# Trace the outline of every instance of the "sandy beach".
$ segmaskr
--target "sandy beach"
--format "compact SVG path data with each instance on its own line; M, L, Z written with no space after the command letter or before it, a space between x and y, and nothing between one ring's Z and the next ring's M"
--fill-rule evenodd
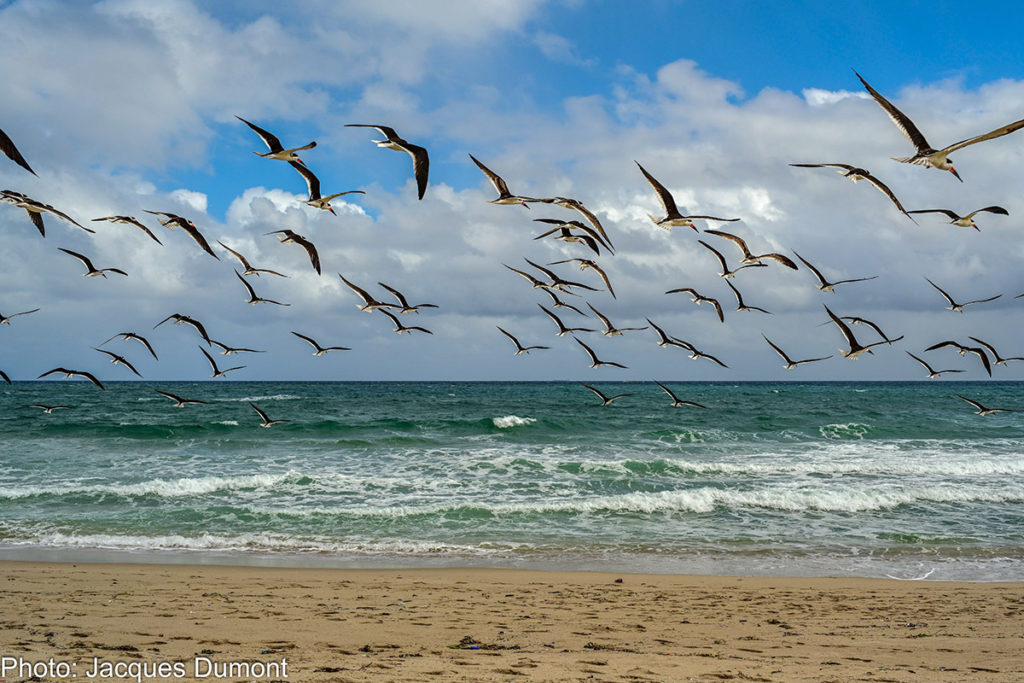
M524 571L492 569L342 570L173 565L4 562L0 649L4 681L114 678L120 680L483 681L677 681L692 680L819 681L1024 681L1024 585L1017 583L954 583L835 578L757 578Z

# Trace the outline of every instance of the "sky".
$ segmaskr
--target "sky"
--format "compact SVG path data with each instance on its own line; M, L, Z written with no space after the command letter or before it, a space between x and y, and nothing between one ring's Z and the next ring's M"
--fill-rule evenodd
M894 162L914 149L862 87L853 69L912 118L936 148L1024 117L1024 66L1016 33L1024 8L1006 2L984 13L953 2L862 2L825 11L821 2L696 2L656 0L638 5L581 0L391 2L387 3L145 0L0 2L0 20L8 38L0 44L0 124L39 176L0 156L0 185L54 207L96 231L93 236L49 214L43 239L20 208L0 203L0 315L40 308L0 328L0 371L26 381L56 366L83 369L109 381L137 379L94 347L125 355L148 381L201 380L211 375L194 329L159 322L176 312L202 321L213 339L263 352L214 357L237 380L578 380L582 381L915 380L926 374L907 351L962 380L988 379L977 359L926 347L945 340L990 342L1003 356L1024 356L1021 221L1024 132L971 146L953 155L963 184L947 172ZM655 324L727 363L727 369L674 348L659 348L651 329L612 337L580 332L601 359L629 366L591 369L585 352L539 309L551 300L503 265L536 273L527 263L592 257L583 245L533 239L545 230L536 218L578 219L576 212L552 205L502 206L470 154L504 178L515 195L575 197L597 215L616 248L595 258L615 286L614 299L594 273L565 263L551 269L600 291L560 296L589 315L557 310L566 325L601 328L588 303L623 328ZM636 162L669 188L682 212L742 219L731 223L696 222L743 237L754 252L798 253L834 279L878 277L821 293L807 268L749 268L731 279L748 303L773 313L739 312L705 240L736 266L739 250L720 237L682 227L666 232L647 217L663 210ZM947 225L939 214L916 215L916 225L868 183L853 184L828 168L793 168L790 163L837 163L866 167L891 187L906 209L1006 207L1010 215L978 214L979 231ZM337 216L304 205L306 183L288 164L255 156L265 145L237 116L270 130L289 147L318 142L302 156L327 193L362 190L334 201ZM437 304L401 320L434 332L397 335L384 314L362 312L339 274L383 299L382 282L402 291L411 302ZM845 342L824 309L868 319L902 340L852 362L837 355ZM385 124L430 153L430 187L417 201L410 156L375 147L376 131L349 124ZM291 305L252 305L232 270L240 265L216 241L240 251L255 265L288 274L247 278L259 295ZM213 259L182 232L162 227L147 210L177 213L193 221L221 258ZM324 267L317 276L303 250L265 233L290 228L316 244ZM82 278L83 265L57 248L86 253L98 266L124 269L128 277ZM690 286L723 302L725 323L709 307L665 290ZM133 227L91 220L110 215L133 215L156 232L162 247ZM1001 298L952 313L926 277L959 299ZM765 336L796 358L834 357L786 372ZM316 357L292 331L352 349ZM498 325L528 344L552 347L517 357ZM129 330L150 339L159 361L134 342L107 338ZM994 367L993 379L1019 379L1024 362ZM864 344L879 339L862 324L852 329Z

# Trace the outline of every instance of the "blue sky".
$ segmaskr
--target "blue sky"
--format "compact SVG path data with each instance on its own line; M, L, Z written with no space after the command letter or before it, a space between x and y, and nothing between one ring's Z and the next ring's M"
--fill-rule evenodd
M148 380L201 379L209 372L187 329L151 326L173 312L193 315L232 345L265 348L265 354L217 358L247 364L236 379L582 379L587 380L918 379L922 369L907 356L943 339L986 338L1005 355L1018 355L1022 252L1017 235L1024 139L1021 133L968 148L955 155L964 185L947 174L891 162L912 148L857 82L853 68L912 117L937 147L1024 117L1024 75L1015 32L1024 11L1009 4L984 14L956 3L858 3L823 12L821 3L651 3L568 2L300 3L281 11L279 3L115 0L79 3L49 1L0 4L0 19L14 38L0 47L5 96L0 105L0 128L13 138L39 178L0 158L0 185L57 207L98 230L94 237L47 216L47 238L40 238L21 209L0 204L7 247L0 256L0 314L41 307L0 330L0 370L27 380L57 365L87 369L109 380L133 378L91 349L109 336L130 329L151 338L162 359L158 362L117 341L104 345L136 362ZM489 205L494 190L467 157L470 152L500 174L518 194L575 196L599 215L619 249L601 258L620 296L596 293L586 299L620 326L645 325L644 317L726 360L728 371L656 346L651 331L612 338L588 336L599 356L631 366L593 370L571 338L554 338L550 321L536 306L548 299L501 266L585 256L573 245L531 239L541 232L533 217L575 218L563 208ZM755 250L802 254L834 277L880 276L827 295L817 291L807 270L749 269L733 280L750 302L774 313L731 312L730 293L697 238L736 258L730 243L683 228L663 232L645 217L661 209L634 159L670 188L684 212L741 217L740 223L697 225L741 234ZM906 341L855 362L839 358L786 373L760 335L765 334L800 358L834 354L842 338L825 320L824 302L839 313L870 318ZM213 241L225 240L258 264L293 276L250 278L259 295L292 303L286 310L247 306L229 254L216 263L182 234L160 227L144 209L185 214ZM290 146L319 141L304 157L328 192L361 188L367 195L338 204L338 217L301 206L305 183L288 165L254 156L263 144L235 115L263 125ZM865 182L854 185L826 169L792 169L792 162L842 162L865 166L889 183L908 207L968 210L999 203L1011 216L979 215L980 232L948 226L932 214L911 223ZM361 313L338 273L379 294L378 280L440 307L402 320L433 329L433 336L394 335L384 315ZM343 127L345 123L384 123L431 152L431 183L423 202L415 200L409 157L374 147L375 131ZM301 251L263 234L284 227L304 234L320 247L325 274L316 277ZM71 248L129 272L127 279L82 279L79 265L56 248ZM726 325L685 298L662 293L684 285L706 290L727 306ZM126 228L88 220L113 213L138 216L159 234L163 248ZM925 276L964 299L1003 294L960 315L946 310ZM938 350L926 354L933 365L961 369L964 380L988 377L969 359ZM298 330L354 350L314 359L289 331ZM515 358L496 325L552 350ZM564 269L562 275L594 284L591 273ZM1012 366L995 368L995 379L1018 379Z

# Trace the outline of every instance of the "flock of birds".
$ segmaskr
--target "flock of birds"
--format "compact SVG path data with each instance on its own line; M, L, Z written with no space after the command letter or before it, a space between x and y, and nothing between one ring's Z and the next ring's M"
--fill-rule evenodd
M580 246L586 256L563 259L542 265L524 257L525 267L503 266L546 294L548 306L537 305L553 323L557 337L570 336L589 359L591 368L627 366L602 358L577 335L599 332L609 337L652 329L660 347L675 347L688 353L691 359L704 359L725 368L727 363L646 319L645 327L618 327L589 301L584 301L590 314L560 297L605 291L617 298L608 272L593 258L615 253L613 242L596 214L577 199L562 197L537 198L513 194L504 179L471 154L470 158L490 181L498 195L489 203L503 205L549 204L577 212L579 220L540 218L534 220L550 228L533 239L552 239ZM948 155L968 146L1009 134L1024 127L1024 119L936 150L931 146L913 122L857 74L867 91L915 147L915 154L894 160L947 171L963 182ZM706 228L703 233L722 240L739 252L733 267L722 248L701 239L696 240L720 266L720 274L736 300L735 311L771 314L767 309L749 304L732 280L744 269L769 267L768 261L783 269L800 270L796 261L781 252L754 254L743 237L723 230ZM360 189L322 194L319 178L297 154L316 147L316 141L287 149L274 134L244 119L236 117L259 136L269 151L254 154L267 159L286 162L299 173L307 185L309 206L334 213L331 200L351 194L364 194ZM389 296L378 295L338 274L343 283L363 302L357 307L364 312L379 311L391 321L395 334L434 334L424 326L404 324L399 316L438 307L431 303L410 304L404 293L383 282L377 283ZM846 342L839 355L852 360L904 339L887 335L876 323L856 316L838 315L824 304L828 319L821 324L833 324ZM939 213L953 225L978 229L973 217L981 213L1009 215L1001 206L987 206L963 215L944 208L907 211L893 191L868 170L843 163L792 163L800 168L833 168L855 183L863 179L882 192L903 215ZM680 226L701 233L695 221L730 223L741 219L702 215L683 215L670 191L638 162L635 163L663 207L664 216L648 215L655 225L668 231ZM401 138L394 129L384 125L346 124L350 127L374 127L385 139L373 141L380 147L411 155L418 199L423 199L428 186L429 156L426 149ZM51 214L87 232L95 232L58 209L13 190L0 190L0 201L25 210L41 236L45 237L44 214ZM1024 357L1002 357L992 344L970 336L971 344L947 339L927 347L924 352L950 347L963 356L973 354L990 377L993 365L1024 361ZM233 271L248 295L247 303L286 306L290 304L259 296L248 278L263 274L288 277L277 270L255 267L235 247L216 242L241 265ZM206 253L219 261L220 257L193 221L173 213L146 210L169 231L179 227ZM191 326L208 348L216 345L224 356L263 351L229 345L211 338L202 321L176 312L153 326L169 323ZM125 356L100 347L116 339L139 342L155 360L158 356L148 339L132 330L115 334L94 349L141 378L141 374ZM265 233L304 250L315 273L323 275L317 246L306 237L285 229ZM839 286L871 280L878 276L831 280L815 265L794 251L793 255L816 280L819 291L830 292ZM666 294L686 294L695 305L710 304L720 322L725 323L725 308L720 300L702 294L694 286L669 289ZM58 249L82 263L87 277L128 276L117 267L96 267L88 255L62 248ZM925 277L955 312L998 299L1002 294L962 301ZM794 360L783 348L761 333L766 343L783 361L786 370L828 359L833 355ZM150 228L133 216L114 215L91 219L135 227L156 243L163 244ZM0 129L0 151L31 174L35 173L12 140ZM549 267L571 263L600 279L589 284L568 279ZM58 366L38 376L82 377L103 390L104 384L91 372ZM551 348L541 344L525 344L514 334L498 325L497 330L513 344L515 356ZM349 348L337 345L323 345L311 336L293 330L291 334L312 346L315 357ZM246 366L222 367L202 344L198 348L212 370L211 378L221 378ZM696 402L682 399L670 387L655 381L671 400L672 407L708 408ZM958 368L937 370L923 358L909 351L905 353L925 368L928 378L964 371ZM606 406L631 394L608 395L592 385L580 383ZM206 402L156 389L178 408ZM970 398L956 394L983 415L1020 410L987 407ZM553 309L591 321L599 321L603 329L568 323ZM254 403L249 403L266 428L289 420L272 419ZM878 339L864 343L852 331L856 325L871 329ZM0 317L0 325L41 310L37 308ZM47 413L72 407L64 405L29 404ZM0 369L0 378L10 383L10 377Z

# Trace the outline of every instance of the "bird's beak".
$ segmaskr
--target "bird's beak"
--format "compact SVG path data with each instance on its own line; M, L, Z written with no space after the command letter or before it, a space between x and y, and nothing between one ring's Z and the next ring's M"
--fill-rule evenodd
M949 170L960 182L963 182L961 177L959 175L955 168L951 166Z
M526 202L525 201L521 201L523 202L520 202L525 208L530 209L530 208Z
M328 207L328 209L332 214L336 216L336 213L333 207Z

